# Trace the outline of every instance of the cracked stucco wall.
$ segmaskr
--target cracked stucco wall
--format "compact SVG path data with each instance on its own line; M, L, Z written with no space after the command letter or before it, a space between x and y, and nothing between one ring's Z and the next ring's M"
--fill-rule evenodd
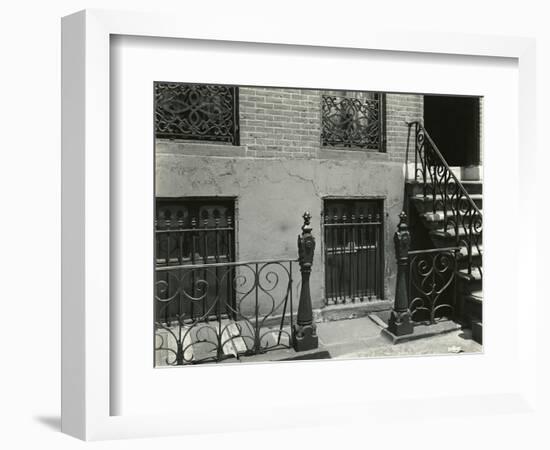
M403 203L403 164L366 158L360 159L300 159L203 156L179 154L177 143L171 148L164 144L156 156L156 193L158 197L219 196L236 197L236 240L238 261L292 258L297 258L296 239L303 222L301 216L306 209L312 213L313 232L317 245L311 279L312 302L315 309L324 306L324 265L321 214L324 197L375 197L384 199L385 295L387 299L393 300L396 266L392 239ZM299 281L297 270L294 278Z

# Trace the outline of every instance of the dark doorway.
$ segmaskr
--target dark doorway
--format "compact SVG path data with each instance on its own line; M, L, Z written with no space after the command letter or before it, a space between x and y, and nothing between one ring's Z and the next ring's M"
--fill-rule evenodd
M424 95L424 123L426 129L450 166L467 166L478 165L480 161L480 108L479 97L442 96L432 95Z

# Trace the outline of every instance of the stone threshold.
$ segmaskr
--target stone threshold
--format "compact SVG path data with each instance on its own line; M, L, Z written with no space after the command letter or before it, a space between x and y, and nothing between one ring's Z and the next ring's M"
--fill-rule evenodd
M316 323L340 320L349 320L368 316L372 313L391 310L394 301L377 299L375 300L360 302L353 302L342 304L323 306L325 307L313 310L314 320Z
M448 320L433 324L419 324L414 326L413 333L408 335L398 336L387 330L387 325L380 318L374 315L368 316L376 323L383 327L381 335L390 340L393 344L397 344L414 340L431 337L451 332L460 330L462 326L450 320Z

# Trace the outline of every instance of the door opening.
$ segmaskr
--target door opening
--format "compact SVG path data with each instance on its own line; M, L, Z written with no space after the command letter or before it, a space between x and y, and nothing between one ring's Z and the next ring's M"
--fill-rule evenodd
M424 95L424 125L445 159L450 166L459 166L463 167L479 165L480 161L480 97Z

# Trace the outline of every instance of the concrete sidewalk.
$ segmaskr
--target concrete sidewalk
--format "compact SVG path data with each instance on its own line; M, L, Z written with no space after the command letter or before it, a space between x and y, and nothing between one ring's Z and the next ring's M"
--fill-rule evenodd
M469 330L462 330L454 325L450 331L435 335L412 340L395 344L381 333L385 324L376 316L368 316L355 319L332 321L317 323L317 332L319 339L319 348L309 352L297 353L293 349L272 351L265 354L239 358L239 362L246 363L250 362L292 360L322 359L326 358L337 359L347 358L352 359L370 357L430 355L457 353L477 353L482 352L482 346L471 339L471 334ZM233 359L226 362L238 362Z

